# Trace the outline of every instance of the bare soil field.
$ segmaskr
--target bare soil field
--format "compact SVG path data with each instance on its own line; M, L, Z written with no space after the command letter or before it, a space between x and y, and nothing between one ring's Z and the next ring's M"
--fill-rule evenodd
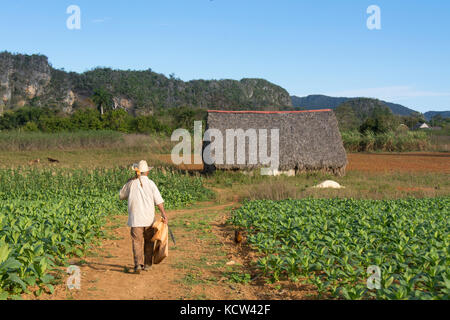
M450 153L374 153L372 154L357 153L353 154L348 154L348 159L349 163L347 167L347 171L387 172L433 172L450 173Z
M435 172L450 173L450 153L436 153L425 152L421 153L352 153L348 154L348 162L347 171L383 172ZM203 164L195 164L187 165L183 164L178 167L183 170L203 170ZM165 163L172 163L170 155L160 154L162 155L154 155L158 160Z
M182 164L177 166L179 169L184 170L200 171L203 170L203 163L201 164L194 164L194 157L192 156L191 164ZM157 161L160 162L168 164L173 164L170 154L156 154L154 156Z
M127 166L142 159L146 159L153 166L169 165L173 166L170 154L153 154L140 150L115 150L93 149L85 149L87 150L67 151L31 151L7 152L0 154L0 167L7 167L20 165L24 166L37 165L32 163L35 159L40 159L40 166L53 165L47 162L47 157L55 158L59 160L58 166L74 168L83 167L94 167L98 166L105 167ZM426 152L417 152L413 153L349 153L347 171L354 171L380 173L405 172L430 173L450 173L450 153ZM187 165L183 164L177 167L183 170L200 171L203 169L203 164L193 164Z

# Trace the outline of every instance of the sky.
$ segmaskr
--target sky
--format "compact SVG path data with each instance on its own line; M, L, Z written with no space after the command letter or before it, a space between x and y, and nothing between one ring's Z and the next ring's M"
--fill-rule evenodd
M325 94L335 96L359 96L372 97L401 104L421 112L450 110L450 1L446 0L255 0L137 0L130 1L78 0L3 1L0 12L0 51L29 54L41 53L47 56L53 67L70 71L83 72L98 66L120 69L143 70L149 69L167 75L174 73L176 77L186 81L194 79L221 79L264 78L284 88L292 95ZM67 13L67 8L72 5L80 7L80 29L69 29L66 24L74 12ZM374 22L379 16L380 29L368 29L367 20ZM378 17L366 10L374 4L380 9Z

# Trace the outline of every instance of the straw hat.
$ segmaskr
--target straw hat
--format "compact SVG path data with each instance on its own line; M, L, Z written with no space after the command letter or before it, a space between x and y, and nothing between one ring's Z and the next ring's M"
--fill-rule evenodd
M150 171L152 168L147 166L149 165L147 163L145 160L141 160L138 164L138 170L142 173Z

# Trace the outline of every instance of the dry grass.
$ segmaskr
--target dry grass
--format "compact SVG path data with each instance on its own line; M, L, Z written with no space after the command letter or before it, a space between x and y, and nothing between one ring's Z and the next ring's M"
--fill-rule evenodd
M272 200L295 199L302 197L301 189L296 186L285 181L268 181L267 183L263 183L255 185L248 189L241 197L246 199L253 200L271 199Z
M450 175L442 173L385 173L381 174L361 172L350 172L344 177L336 177L318 173L304 174L293 177L280 177L246 176L236 172L220 173L207 179L209 186L226 187L229 191L221 196L221 201L229 201L236 197L240 200L267 199L275 200L309 198L337 198L372 199L391 199L413 197L419 198L450 195ZM343 189L315 189L311 187L330 179L336 181L346 187Z
M64 150L19 151L0 152L0 167L34 166L39 167L54 166L68 168L93 168L98 167L111 168L119 166L128 166L140 160L145 159L152 166L171 167L166 162L159 160L158 155L153 155L150 151L148 147L125 147L113 149L99 148L86 149ZM59 160L59 163L53 164L48 162L47 157ZM33 163L31 161L40 159L40 163Z
M13 132L0 132L0 149L4 151L30 151L53 150L102 149L135 148L145 148L153 153L168 153L172 149L173 143L167 137L152 136L140 134L128 134L112 131L88 131L70 132L52 133L11 131Z
M450 152L450 136L446 135L431 135L430 137L432 146L431 150L433 151L440 152Z
M161 153L169 153L174 145L168 138L138 134L126 134L110 131L86 131L84 132L68 132L59 134L16 132L0 132L0 167L23 166L33 165L38 166L58 165L56 166L81 168L86 167L107 167L126 166L145 158L152 166L168 166L156 156ZM51 164L47 161L48 157L59 160L59 164Z

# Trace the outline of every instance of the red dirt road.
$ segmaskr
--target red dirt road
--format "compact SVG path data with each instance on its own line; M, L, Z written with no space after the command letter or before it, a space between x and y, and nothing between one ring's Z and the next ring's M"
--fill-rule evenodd
M347 167L347 171L385 172L431 172L450 173L450 153L375 153L371 154L359 153L348 154L348 159L349 163Z

